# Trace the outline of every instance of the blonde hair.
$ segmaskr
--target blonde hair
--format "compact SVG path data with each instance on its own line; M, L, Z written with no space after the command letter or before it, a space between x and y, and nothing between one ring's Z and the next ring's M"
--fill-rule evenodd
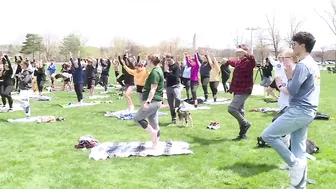
M293 49L289 49L285 50L282 54L284 58L291 58L292 59L294 63L298 63L299 62L299 58L294 54Z
M155 53L150 53L148 56L148 60L150 60L155 66L159 64L160 62L160 55Z

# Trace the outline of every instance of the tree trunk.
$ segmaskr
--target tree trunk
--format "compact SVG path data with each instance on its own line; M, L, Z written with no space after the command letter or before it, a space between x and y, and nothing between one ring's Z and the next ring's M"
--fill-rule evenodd
M33 60L34 59L35 51L32 52L33 56Z

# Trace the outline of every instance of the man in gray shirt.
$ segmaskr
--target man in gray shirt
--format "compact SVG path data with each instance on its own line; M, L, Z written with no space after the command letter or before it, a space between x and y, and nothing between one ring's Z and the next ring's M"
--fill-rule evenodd
M320 72L316 63L310 55L316 41L312 34L305 32L299 32L292 37L294 55L298 57L300 60L293 71L291 64L285 64L285 69L288 80L287 86L282 86L281 78L276 78L276 83L280 91L289 94L290 96L289 106L284 113L263 131L262 138L267 143L274 149L289 166L291 171L291 184L293 189L306 189L307 169L307 159L305 155L306 151L306 141L309 124L314 120L319 102L320 84ZM291 150L281 141L280 137L291 133ZM290 57L284 57L285 59Z

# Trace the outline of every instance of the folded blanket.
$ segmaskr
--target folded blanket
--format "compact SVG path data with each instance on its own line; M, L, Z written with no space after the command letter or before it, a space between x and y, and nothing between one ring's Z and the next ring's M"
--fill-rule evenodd
M194 154L189 148L189 144L185 142L177 141L166 141L164 142L160 142L156 151L151 150L152 142L122 142L118 143L108 142L102 143L92 148L89 157L95 160L106 160L107 158L120 157L124 157L137 156L141 157L152 156L168 156L175 155L190 154Z
M137 111L133 111L131 112L127 110L121 110L123 111L107 112L103 115L106 117L115 117L122 120L132 120ZM158 112L159 117L160 116L165 116L169 114L162 112Z
M256 112L260 112L264 113L271 112L278 112L281 110L278 108L254 108L249 111Z
M113 102L111 101L92 101L94 102L90 102L76 103L71 103L64 105L60 105L59 103L59 107L60 106L63 108L72 108L76 107L89 106L100 104L106 103L110 103L109 104Z

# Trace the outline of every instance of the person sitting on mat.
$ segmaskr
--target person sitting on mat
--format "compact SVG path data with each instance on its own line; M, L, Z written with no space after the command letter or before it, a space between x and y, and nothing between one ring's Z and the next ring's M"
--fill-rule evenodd
M79 51L77 62L76 62L73 60L72 53L70 53L70 61L72 65L72 70L73 78L74 88L76 93L77 99L79 104L83 104L83 86L84 82L83 75L83 67L81 63L80 53Z
M31 90L33 85L32 80L31 72L29 72L29 63L26 59L25 61L21 62L22 73L19 73L18 78L19 76L19 86L20 92L19 97L19 101L25 112L27 120L28 119L30 119L31 110L29 100L30 96L32 92Z
M220 67L216 58L212 53L212 57L211 58L208 52L205 56L207 60L207 61L211 67L209 80L210 84L210 88L213 96L213 101L216 102L217 100L217 96L219 81L221 72Z
M40 96L42 96L43 89L45 81L46 81L45 64L44 64L41 62L37 63L37 64L36 68L34 72L34 76L36 76L38 91Z
M149 74L149 73L146 67L143 66L143 63L140 62L140 54L139 54L136 65L135 64L135 69L130 69L122 60L123 67L129 74L134 76L134 82L136 86L136 90L140 104L142 104L142 98L143 88L145 84L145 82Z
M198 52L195 53L193 58L191 60L189 57L187 53L185 51L185 55L186 61L188 66L191 67L191 72L190 70L191 75L190 76L192 97L195 108L197 108L198 104L197 95L197 91L199 84L199 78L198 76L200 68L200 64L198 60Z
M153 145L151 149L156 150L159 142L160 132L158 117L158 111L160 108L162 102L164 85L164 75L160 66L160 62L159 55L155 54L148 54L148 67L152 68L150 74L146 80L145 85L143 89L143 94L142 99L143 101L142 106L137 112L134 117L134 121L138 124L144 129L151 135ZM148 118L148 121L145 119Z
M13 111L13 100L11 96L11 92L13 91L14 85L14 81L12 77L13 75L13 71L11 63L7 55L3 55L5 56L2 59L2 65L1 63L2 68L0 71L0 91L2 102L3 107L7 106L6 105L6 98L7 98L9 106L9 112Z

